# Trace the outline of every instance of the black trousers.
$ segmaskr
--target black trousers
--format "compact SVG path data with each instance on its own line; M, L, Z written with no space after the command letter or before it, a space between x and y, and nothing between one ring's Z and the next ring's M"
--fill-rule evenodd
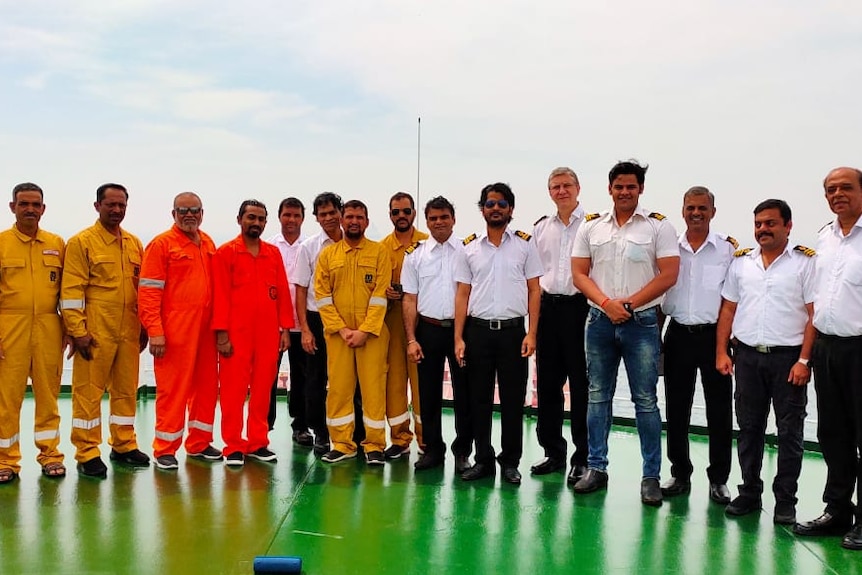
M444 456L446 449L442 433L442 403L444 370L446 361L448 361L453 391L456 437L452 444L453 454L461 456L470 456L472 449L472 438L473 434L466 378L466 370L460 366L454 355L454 328L434 325L426 322L420 318L416 328L416 338L423 351L424 358L418 365L419 392L422 415L423 436L426 446L426 453L435 456Z
M502 465L515 466L519 464L523 449L523 416L528 370L527 358L521 357L521 347L525 333L524 326L493 330L469 320L465 330L467 373L471 412L476 450L475 463L493 463L495 453L491 441L492 418L495 382L498 384L501 410L501 452L498 459Z
M290 371L290 389L288 410L292 420L291 426L294 431L307 431L309 426L306 419L307 405L307 397L306 388L307 384L306 371L307 355L301 345L301 332L290 332L290 346L287 351ZM268 416L269 429L273 429L276 418L276 401L278 379L278 372L272 386ZM280 368L284 352L280 352L278 358L278 367Z
M855 489L857 504L855 514L857 522L862 521L862 508L859 504L862 499L862 464L859 457L862 452L862 337L836 337L818 333L815 343L812 363L814 367L818 415L818 438L827 467L827 477L823 497L828 513L845 517L853 512L852 497Z
M732 454L732 377L718 372L715 367L716 357L716 326L688 327L671 320L666 333L664 349L665 354L664 377L666 400L667 434L667 449L673 478L689 479L693 472L689 448L689 430L692 406L698 369L700 371L705 402L709 441L709 464L706 472L711 483L726 484L730 473Z
M765 431L771 402L774 407L778 434L778 465L772 488L776 502L795 504L803 453L803 430L807 401L807 386L795 386L787 381L791 369L799 357L800 347L764 354L760 353L746 346L738 345L735 351L736 390L735 397L737 420L740 429L737 443L738 455L743 482L739 487L740 495L759 498L763 490L763 482L760 477L765 440Z
M571 459L571 465L587 466L588 451L586 418L588 398L588 383L586 368L584 329L589 306L585 297L581 293L574 296L557 296L542 294L537 337L537 437L546 457L565 461L567 450L567 443L562 434L565 402L563 388L568 379L570 395L570 426L574 452Z

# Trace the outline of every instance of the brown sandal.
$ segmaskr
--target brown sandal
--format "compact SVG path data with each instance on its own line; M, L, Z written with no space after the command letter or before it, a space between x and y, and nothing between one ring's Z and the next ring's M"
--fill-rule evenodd
M13 470L6 468L2 468L0 471L0 484L5 484L10 483L16 479L18 475Z
M62 463L56 462L46 463L46 464L42 466L42 472L43 476L50 478L60 478L65 477L66 473L66 468Z

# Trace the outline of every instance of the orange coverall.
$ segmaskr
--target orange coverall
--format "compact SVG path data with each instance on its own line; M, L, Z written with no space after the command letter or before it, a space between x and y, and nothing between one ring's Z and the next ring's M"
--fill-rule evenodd
M255 257L246 248L241 235L220 247L213 257L214 302L212 330L227 330L234 351L230 357L219 356L220 397L222 438L225 444L224 453L229 454L234 452L249 453L268 446L268 414L271 387L276 375L279 349L280 330L289 330L294 324L292 302L281 255L274 245L261 241L259 254ZM247 440L242 438L244 405L247 394L249 398L246 432Z
M345 453L356 452L356 445L352 438L355 422L353 398L358 377L362 398L363 420L366 430L366 438L362 443L366 453L385 450L385 396L389 332L384 322L387 303L385 291L390 284L392 267L387 248L379 243L363 238L357 247L352 248L343 240L324 248L318 259L314 284L316 301L323 324L326 343L329 389L326 401L327 424L333 449ZM344 327L360 330L370 334L362 347L350 348L338 333Z
M58 400L62 370L62 326L58 308L65 244L59 236L40 230L34 239L13 228L0 233L0 341L6 357L0 361L0 467L19 473L21 456L19 436L20 414L28 377L32 379L35 408L34 437L39 453L36 460L43 466L49 463L62 463L63 455L58 448L60 442Z
M61 310L67 334L73 337L92 336L96 345L92 347L92 359L88 361L76 353L73 363L72 391L73 415L71 439L76 448L76 461L85 462L100 455L101 431L101 401L106 389L110 395L109 444L121 454L138 448L134 427L139 370L141 326L137 314L137 289L143 253L143 248L139 238L121 229L122 241L109 232L98 221L68 240L63 272L61 295Z
M418 377L418 365L408 360L406 337L403 322L403 315L401 301L390 301L385 321L390 333L389 349L388 353L389 361L386 390L386 415L389 425L392 444L406 448L410 446L413 436L410 427L407 391L409 382L417 444L424 449L419 398ZM392 282L399 283L406 249L392 233L380 242L387 247L393 263ZM429 238L428 234L414 229L410 244Z
M138 311L141 322L150 338L163 335L166 339L165 355L153 359L157 386L155 435L153 443L154 456L174 455L181 445L188 411L188 434L185 444L187 453L201 453L212 443L215 411L218 395L218 370L215 334L211 329L212 311L212 258L216 249L211 237L201 231L199 247L175 225L171 229L155 237L145 250L138 295Z

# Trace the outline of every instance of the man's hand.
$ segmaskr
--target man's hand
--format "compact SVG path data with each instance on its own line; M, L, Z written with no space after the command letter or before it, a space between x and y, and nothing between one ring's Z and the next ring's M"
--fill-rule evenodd
M602 308L604 312L614 324L620 324L630 320L633 315L624 308L625 301L621 299L613 299L606 302Z
M456 337L455 342L454 349L454 353L460 367L466 367L466 346L465 341L461 338Z
M283 330L280 334L279 348L279 352L283 352L287 351L290 346L290 334L289 330Z
M62 342L61 354L66 351L66 359L70 359L74 354L75 351L73 338L68 335L69 334L64 334Z
M352 348L356 348L364 346L369 336L369 334L360 330L351 330L351 334L348 340L348 346Z
M302 329L301 336L301 342L303 350L307 353L312 355L316 352L317 348L315 339L310 329L306 327Z
M232 345L230 341L228 332L225 330L216 330L216 340L218 353L225 358L231 357L233 353Z
M414 340L407 344L407 354L409 360L415 363L419 363L424 357L423 351L420 344Z
M145 329L142 326L139 335L139 353L143 352L147 348L148 340L148 335Z
M386 288L386 295L387 299L392 300L402 300L403 296L403 292L395 289L390 286Z
M149 341L149 350L151 354L154 358L160 358L164 357L166 349L166 336L153 336Z
M92 359L92 350L99 346L91 335L88 334L80 337L75 337L73 341L74 347L74 352L79 354L83 359L88 361Z
M524 338L522 342L521 351L521 357L529 357L535 352L536 346L536 336L532 334L528 333Z
M811 371L809 367L797 361L793 366L790 371L787 381L791 383L795 386L804 386L810 381L811 375Z
M717 352L716 357L716 370L723 375L731 375L733 372L733 362L730 356L725 352Z

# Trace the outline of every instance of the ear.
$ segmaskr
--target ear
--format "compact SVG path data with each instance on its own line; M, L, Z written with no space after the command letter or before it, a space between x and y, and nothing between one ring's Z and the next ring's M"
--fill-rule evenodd
M97 201L93 203L94 207L97 212L99 211L100 202L98 201Z

